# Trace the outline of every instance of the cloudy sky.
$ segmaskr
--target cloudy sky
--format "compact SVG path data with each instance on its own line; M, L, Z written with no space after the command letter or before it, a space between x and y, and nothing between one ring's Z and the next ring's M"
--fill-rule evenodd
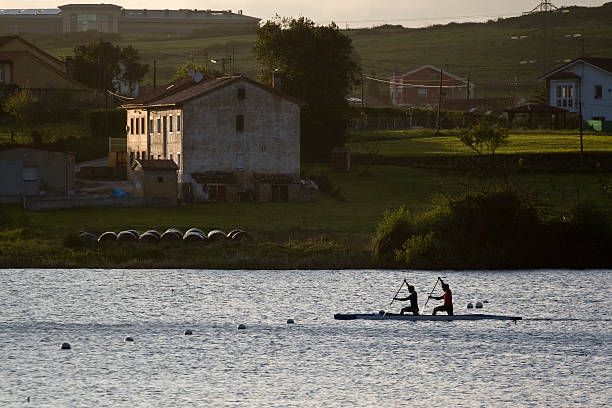
M542 0L325 0L180 0L173 2L158 0L111 0L104 2L130 8L164 9L169 7L174 9L185 8L193 9L244 10L244 14L261 18L265 20L275 15L299 17L303 16L311 18L318 23L326 24L333 20L342 27L367 27L383 23L400 24L409 27L416 27L453 21L461 22L468 21L480 21L492 18L513 16L534 9ZM54 0L1 0L1 8L54 8L61 4L80 3L101 3L101 1L89 0L62 1ZM588 6L599 6L610 0L550 0L557 7L573 5Z

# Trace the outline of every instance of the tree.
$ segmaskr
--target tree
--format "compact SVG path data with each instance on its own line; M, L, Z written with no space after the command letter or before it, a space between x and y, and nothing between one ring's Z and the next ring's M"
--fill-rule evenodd
M141 80L148 71L148 65L139 63L140 58L137 50L130 46L122 48L111 43L100 40L91 42L87 45L79 45L74 48L75 56L73 60L73 70L74 78L86 85L92 88L101 89L111 89L113 79L133 81Z
M203 76L204 79L219 77L225 75L219 70L212 70L206 67L202 63L189 61L185 63L178 66L175 74L172 79L172 81L189 76L189 71L200 72Z
M280 80L282 91L307 103L302 110L301 135L301 149L304 157L319 158L329 155L333 147L345 145L346 137L346 127L350 114L350 108L346 98L352 87L359 82L359 69L355 61L351 39L343 34L333 22L327 26L316 26L313 21L303 17L298 19L282 18L278 16L257 28L257 36L253 51L256 58L262 65L261 80L268 85L272 84L274 75Z
M487 120L483 118L474 126L470 129L466 129L460 132L459 137L462 143L471 149L479 155L481 155L484 151L493 156L495 152L499 147L507 145L509 143L508 138L509 137L507 129L492 126Z
M14 94L7 98L3 105L3 110L11 116L12 116L19 128L23 129L28 122L35 117L37 111L36 106L38 99L32 95L30 89L24 88L19 90Z

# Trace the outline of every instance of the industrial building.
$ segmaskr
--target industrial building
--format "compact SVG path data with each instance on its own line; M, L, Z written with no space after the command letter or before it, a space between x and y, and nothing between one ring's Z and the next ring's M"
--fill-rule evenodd
M187 33L199 29L215 27L252 28L259 22L259 18L247 16L240 9L235 13L230 10L195 10L188 9L170 10L126 9L118 5L108 4L66 4L54 9L0 9L0 34L39 33L43 34L85 32L89 31L120 34L133 33Z

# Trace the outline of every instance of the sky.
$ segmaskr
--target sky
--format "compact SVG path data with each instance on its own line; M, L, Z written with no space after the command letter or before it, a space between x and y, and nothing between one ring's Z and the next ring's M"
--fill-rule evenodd
M125 8L156 9L173 8L228 10L243 10L244 14L267 20L276 15L296 17L305 16L320 24L326 24L333 21L343 28L371 27L385 23L402 25L408 27L419 27L435 24L444 24L449 22L484 21L498 17L508 17L518 15L537 6L543 0L324 0L211 0L207 1L195 0L177 0L173 2L158 0L112 0L105 3L120 5ZM102 1L86 0L77 0L61 2L57 0L1 0L0 8L55 8L59 5L72 3L83 4L98 4ZM552 4L558 7L575 5L584 6L600 6L610 0L549 0Z

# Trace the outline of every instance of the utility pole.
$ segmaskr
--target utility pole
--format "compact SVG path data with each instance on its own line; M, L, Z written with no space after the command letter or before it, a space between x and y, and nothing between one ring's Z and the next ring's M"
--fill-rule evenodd
M361 75L361 103L363 109L365 105L364 102L364 75L362 70Z
M154 58L153 65L153 89L156 89L156 75L157 71L156 66L156 61Z
M583 73L582 77L580 77L578 81L579 87L577 94L578 94L579 108L579 118L580 138L580 160L582 165L584 159L583 156L583 126L582 103L582 78L584 75L584 62L583 64Z
M437 110L436 125L436 135L439 135L440 131L440 116L441 112L442 94L442 82L443 70L441 67L440 72L439 93L439 101Z
M392 105L395 106L397 105L397 74L398 68L396 64L394 67L392 82L393 82L392 87Z
M470 73L468 70L467 77L467 89L466 96L468 108L469 108L470 94Z

